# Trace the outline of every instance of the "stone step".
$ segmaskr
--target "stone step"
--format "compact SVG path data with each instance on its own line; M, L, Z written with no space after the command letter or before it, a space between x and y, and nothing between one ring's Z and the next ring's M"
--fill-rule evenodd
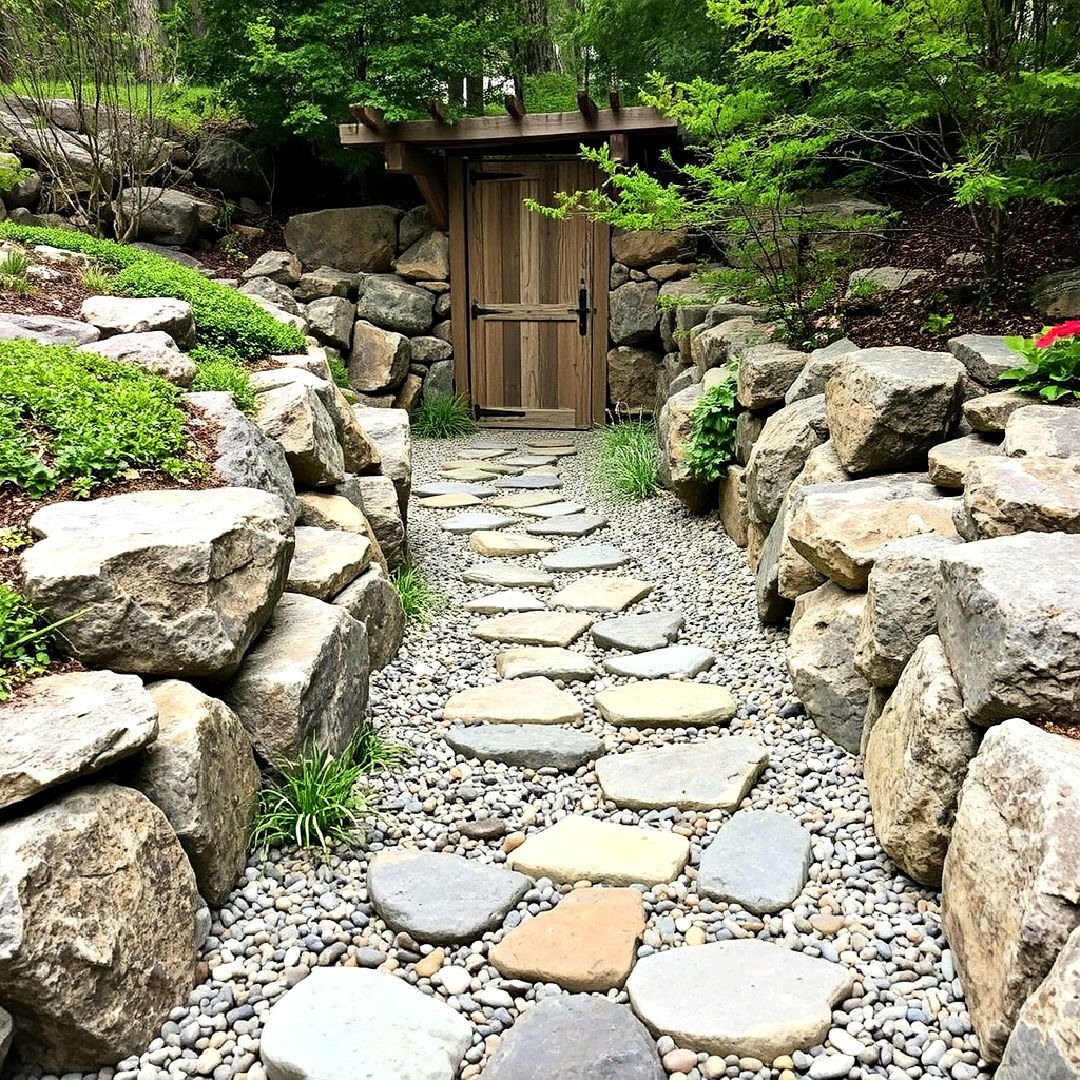
M485 620L471 630L471 635L482 640L530 645L556 646L563 647L569 645L589 629L592 622L591 616L555 611L510 614Z
M497 440L481 440L470 443L465 449L468 451L497 451L501 454L516 452L518 448L516 444L496 441Z
M569 572L618 568L631 561L630 557L612 545L599 543L570 545L541 560L545 569L560 572Z
M498 614L545 610L546 606L544 601L530 593L515 589L510 589L497 592L466 601L462 606L467 611L479 614Z
M657 612L646 614L624 615L596 622L593 627L592 634L594 643L601 648L621 650L640 653L663 649L677 638L685 623L683 615L678 612Z
M499 724L492 726L451 727L443 738L457 753L482 760L490 760L513 766L532 769L549 768L572 771L602 756L604 752L603 742L596 736L565 726Z
M517 519L507 516L483 512L467 512L446 517L441 523L440 527L445 531L458 534L466 534L478 531L495 530L504 528L515 523Z
M497 474L480 468L466 467L464 468L442 469L436 474L441 480L465 482L484 482L494 479Z
M608 525L608 519L600 515L579 513L572 513L564 516L552 516L547 519L526 525L525 531L533 535L550 536L585 537Z
M480 505L482 501L478 496L467 494L445 494L425 497L417 500L418 505L426 508L439 509L454 509Z
M483 484L444 480L424 483L412 489L412 496L417 499L425 499L433 496L446 495L471 495L481 499L492 497L497 494L496 488Z
M623 886L636 884L653 885L673 881L681 872L689 857L690 848L688 839L675 833L636 826L626 826L579 815L569 815L548 828L531 834L509 857L507 865L535 878L546 877L557 883L587 881L596 884Z
M510 457L503 459L503 463L507 465L524 468L532 468L542 466L554 465L556 459L551 456L544 456L529 454L524 454Z
M549 588L554 586L555 580L552 575L533 568L504 563L491 563L476 564L466 569L462 574L462 580L467 583L510 588L520 587Z
M644 679L652 679L676 676L692 677L713 667L716 657L708 650L696 645L675 645L656 650L607 659L603 662L604 670L616 675Z
M577 449L571 444L560 444L532 443L525 447L526 451L551 457L559 458L573 456L577 455Z
M565 607L577 610L605 613L619 612L648 595L654 587L651 583L631 578L611 577L593 575L575 581L559 590L551 599L552 605Z
M669 1035L682 1048L723 1056L753 1057L768 1063L779 1056L822 1043L832 1024L832 1007L851 994L854 973L841 964L808 956L772 943L752 939L719 942L658 952L639 960L626 983L632 1007L655 1035Z
M506 534L488 530L481 530L471 534L469 538L469 547L473 552L489 557L516 557L553 551L554 546L551 542L539 537L531 537L520 533Z
M624 808L636 809L727 810L734 810L746 796L768 763L768 754L764 746L746 736L729 736L707 742L632 751L628 753L608 755L597 762L596 770L605 798Z
M542 506L562 503L565 499L559 491L525 491L512 494L497 493L488 505L501 509L525 510Z
M494 485L497 489L510 490L538 490L557 489L562 487L562 481L558 477L542 475L523 475L515 477L505 477L496 481Z
M554 464L552 465L546 465L527 468L523 470L523 475L530 476L545 476L558 477L562 475L560 469Z
M662 679L636 683L604 691L596 695L595 703L604 718L615 725L642 728L709 726L728 722L737 712L736 702L728 689L719 686Z
M496 657L496 668L500 676L506 679L519 679L534 676L542 676L559 681L587 681L597 676L599 671L594 662L585 654L563 648L545 647L525 647L501 652Z
M738 904L755 914L769 914L791 906L802 890L807 880L811 861L811 835L791 816L770 811L745 810L737 814L723 827L703 854L699 871L698 888L701 894L710 898Z
M584 509L583 505L565 501L558 501L542 505L519 508L523 516L538 518L548 518L563 517L581 513Z
M510 446L480 445L474 445L458 451L459 458L466 460L486 460L497 459L508 453L512 452L515 448Z
M471 461L467 459L450 459L442 463L441 467L444 472L456 470L474 469L490 475L498 476L513 475L520 475L523 470L505 465L499 462L486 461L482 462ZM464 477L449 477L453 479L468 479Z
M444 719L469 723L510 724L569 724L582 720L582 707L573 695L561 690L548 678L534 677L471 688L452 694L443 706Z

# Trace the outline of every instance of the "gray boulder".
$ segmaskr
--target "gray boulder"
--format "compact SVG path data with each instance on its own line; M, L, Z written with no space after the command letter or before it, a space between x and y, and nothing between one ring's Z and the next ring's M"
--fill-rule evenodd
M453 346L448 342L430 335L422 335L410 339L410 353L412 363L426 366L449 360L453 354Z
M644 412L651 413L655 407L657 379L661 361L660 355L652 350L621 345L609 351L607 357L608 384L612 405L616 412L640 414Z
M968 334L951 339L948 343L948 349L964 366L971 377L984 386L992 387L1001 385L1000 374L1023 363L1022 355L1008 346L1002 336Z
M405 525L401 515L401 504L397 489L389 476L351 476L335 488L336 492L347 499L362 512L389 568L394 568L405 561L407 554L407 538Z
M454 367L451 360L441 360L432 364L423 378L422 394L426 399L435 396L445 396L454 394Z
M719 305L711 309L706 321L706 329L692 336L690 343L690 357L699 371L704 372L741 358L748 349L768 341L774 328L762 323L753 315L731 315Z
M450 276L449 241L446 232L432 230L414 242L399 256L394 265L396 272L404 277L414 280L435 281L448 281Z
M747 466L754 446L762 431L770 415L769 411L760 411L742 410L737 414L734 452L736 461L742 466Z
M410 361L410 341L402 334L381 328L361 319L355 323L352 334L352 344L347 364L350 387L364 393L373 393L386 389L392 390L398 387L407 375Z
M435 227L430 211L426 204L422 204L413 208L402 215L398 227L398 249L404 252Z
M432 327L434 298L429 291L406 283L391 276L373 276L367 277L361 289L356 311L357 317L380 327L410 335L423 334Z
M329 601L367 568L373 557L373 546L366 536L362 536L353 531L298 525L295 531L295 553L290 566L286 587L290 593L298 593Z
M197 175L205 186L217 190L230 197L237 198L248 197L259 201L269 195L269 184L255 154L235 138L219 133L213 133L200 138L194 164Z
M168 297L138 297L92 296L83 301L80 311L81 317L100 331L102 337L107 338L116 335L161 331L168 335L182 348L190 347L194 343L195 329L192 307L188 302Z
M785 395L785 404L789 405L796 401L823 394L828 381L839 368L842 358L850 353L857 351L859 347L844 337L823 348L811 351L806 363Z
M687 447L692 435L692 414L705 392L702 384L695 384L671 396L662 407L657 425L657 431L660 444L660 463L659 468L661 481L689 508L696 513L703 513L711 509L715 499L715 485L697 478L692 472L687 461Z
M80 346L81 351L92 352L120 362L135 365L158 375L183 388L190 384L196 373L196 366L185 354L180 351L172 337L164 331L148 331L139 333L121 333L103 340Z
M332 419L314 389L297 380L258 393L255 421L263 433L281 446L296 482L314 487L331 486L341 482L345 475L344 454Z
M392 481L397 492L399 505L399 515L402 521L406 521L408 500L411 488L412 463L411 440L408 413L403 410L367 408L363 406L353 406L353 412L360 425L377 448L381 459L381 474Z
M1058 406L1032 404L1017 410L1008 417L1005 426L1005 438L1002 449L1008 457L1046 457L1057 458L1080 457L1080 410Z
M968 399L963 404L963 419L973 430L990 435L1001 435L1005 430L1008 420L1014 412L1038 404L1038 399L1014 390L1003 390Z
M928 471L931 482L940 487L958 490L963 489L968 468L972 462L984 457L997 455L1002 452L1000 444L989 437L976 432L936 445L928 452Z
M609 336L616 345L626 345L647 341L656 333L659 317L656 305L660 287L653 281L627 283L609 294Z
M346 298L352 298L356 296L364 280L364 274L352 273L325 266L303 273L293 292L295 299L301 302L308 302L330 296L340 296Z
M1023 457L1017 458L995 456L982 458L970 464L966 473L962 510L957 513L957 529L969 541L1019 533L1046 532L1080 533L1080 458Z
M683 228L669 230L614 230L611 240L611 251L614 262L631 268L642 269L661 263L677 261L692 248L687 230Z
M241 275L245 281L261 278L265 278L284 286L292 286L298 284L302 275L301 261L289 251L270 250L261 254Z
M1032 290L1032 298L1039 312L1049 320L1059 320L1080 317L1080 268L1075 267L1069 269L1044 275L1037 279Z
M347 351L351 348L355 311L354 305L344 297L330 296L312 301L306 306L304 314L312 334L322 342L332 347Z
M119 207L122 214L137 219L136 236L140 240L166 245L183 247L191 245L197 237L201 226L199 201L190 195L171 189L149 186L138 189L130 188L120 192Z
M404 633L405 615L396 590L379 564L374 563L334 598L333 603L344 608L352 617L365 626L367 633L369 668L374 671L384 668L397 653L401 645Z
M739 360L737 380L737 399L742 406L749 409L763 409L783 404L787 393L807 362L807 355L778 342L771 342L747 348Z
M0 340L28 339L45 345L82 345L98 341L102 334L97 328L81 321L58 316L22 315L4 312L0 317Z
M389 270L396 248L397 224L402 212L389 206L364 206L323 210L291 216L286 224L285 237L287 247L298 257L305 267L332 267L344 271L380 272Z
M252 298L263 300L292 315L300 315L300 309L289 287L274 280L268 276L254 276L244 280L238 291Z

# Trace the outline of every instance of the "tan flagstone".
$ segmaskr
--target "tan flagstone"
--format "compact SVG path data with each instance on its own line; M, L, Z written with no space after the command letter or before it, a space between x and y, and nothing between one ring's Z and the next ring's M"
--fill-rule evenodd
M482 530L469 535L469 548L476 553L490 557L511 557L542 553L554 550L554 544L544 539L523 534L497 532Z
M551 599L552 606L561 606L581 610L608 613L620 612L650 593L654 586L650 583L631 578L592 575L574 581L554 594Z
M532 677L466 689L450 696L444 707L444 719L470 723L513 724L570 724L582 719L582 707L572 695L560 689L549 679L542 677Z
M570 644L588 630L594 620L590 616L563 612L542 611L514 613L485 620L472 629L472 635L486 641L500 641L524 644L562 647Z
M603 716L613 724L643 728L660 727L705 726L728 722L736 714L736 704L730 690L715 685L662 679L638 682L603 691L596 695L595 703Z

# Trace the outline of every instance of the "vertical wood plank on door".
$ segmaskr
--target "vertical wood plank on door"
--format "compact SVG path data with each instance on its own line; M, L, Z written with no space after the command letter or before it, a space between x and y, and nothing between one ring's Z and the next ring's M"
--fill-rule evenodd
M459 155L447 155L448 198L450 210L451 324L454 352L454 373L455 387L458 393L470 391L475 405L477 389L473 385L473 372L470 368L470 324L468 308L471 287L468 274L469 254L468 217L470 213L465 158Z

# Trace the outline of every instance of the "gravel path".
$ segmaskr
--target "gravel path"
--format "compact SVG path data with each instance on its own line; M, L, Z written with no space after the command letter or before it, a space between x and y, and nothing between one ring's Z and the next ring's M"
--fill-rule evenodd
M215 917L204 950L206 980L192 992L190 1006L177 1008L147 1053L95 1074L108 1080L155 1080L196 1075L221 1080L265 1080L257 1049L262 1022L272 1001L319 963L394 969L423 990L449 999L475 1026L462 1077L477 1076L505 1030L538 999L565 993L558 986L505 980L487 963L486 952L525 916L552 908L570 888L539 879L497 930L465 945L422 946L386 927L371 908L365 887L367 854L403 847L455 853L499 865L522 839L572 813L672 831L690 839L691 861L678 880L643 891L647 925L637 956L691 944L753 937L843 963L856 973L854 995L837 1005L827 1046L770 1062L689 1054L664 1036L657 1045L674 1080L709 1078L947 1077L968 1080L987 1076L940 928L939 896L894 871L874 838L865 786L855 759L818 734L793 695L783 659L784 633L759 626L745 557L712 522L690 516L667 494L628 508L604 505L587 483L595 434L576 436L579 455L561 461L565 498L610 517L610 526L587 540L615 544L635 560L620 571L656 585L630 612L680 610L687 620L678 642L708 648L718 660L694 681L728 687L738 703L729 729L766 745L770 761L741 807L777 811L797 819L813 836L810 879L792 907L764 916L696 894L697 865L729 812L630 811L605 803L593 769L533 771L456 756L442 739L442 707L449 694L496 681L494 658L502 647L470 637L470 627L488 616L465 614L459 604L495 591L491 586L463 584L460 573L482 558L468 551L468 537L444 532L439 523L456 510L411 508L410 533L414 556L451 604L426 627L411 626L398 658L370 680L375 722L414 751L405 768L381 780L385 823L371 832L366 850L320 862L295 853L272 852L270 864L252 858L245 883ZM618 730L597 716L594 693L633 681L605 674L589 683L566 684L585 710L581 728L602 738L609 752L716 739L716 729ZM414 445L414 483L435 478L441 464L475 439ZM569 648L605 658L587 634ZM541 556L527 556L512 564L539 568ZM611 990L608 998L626 1002L626 992ZM559 587L581 575L560 574Z

